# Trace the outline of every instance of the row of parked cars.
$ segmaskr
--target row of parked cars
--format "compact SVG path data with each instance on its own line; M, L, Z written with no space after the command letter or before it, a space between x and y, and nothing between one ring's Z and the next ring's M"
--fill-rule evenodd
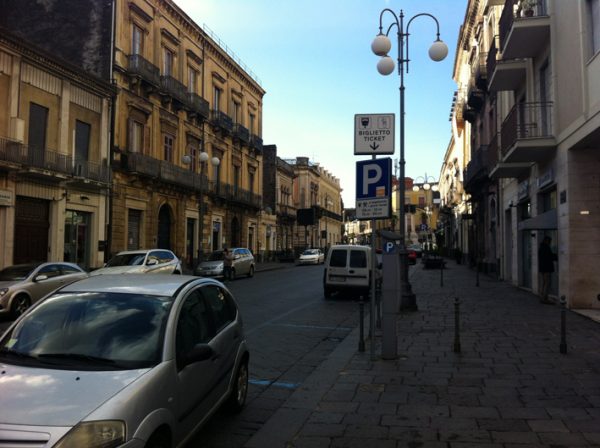
M149 273L181 274L181 263L169 250L121 252L101 269L88 273L75 264L62 262L15 266L0 271L0 311L13 313L19 316L0 338L0 437L6 446L75 447L98 448L102 447L157 448L183 445L218 409L224 407L238 413L245 404L248 388L248 369L249 353L238 306L233 295L225 285L211 278L183 275L145 275Z

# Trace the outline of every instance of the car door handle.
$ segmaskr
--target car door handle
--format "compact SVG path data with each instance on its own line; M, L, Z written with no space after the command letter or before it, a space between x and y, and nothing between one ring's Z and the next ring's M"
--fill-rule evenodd
M354 274L354 270L349 270L350 275L351 274Z

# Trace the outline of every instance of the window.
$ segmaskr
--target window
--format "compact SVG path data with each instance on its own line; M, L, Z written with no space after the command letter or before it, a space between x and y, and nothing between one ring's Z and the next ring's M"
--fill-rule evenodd
M141 55L143 52L143 37L144 33L142 29L134 24L132 27L132 34L131 55Z
M193 93L197 93L197 88L198 72L194 69L192 67L188 67L188 92Z
M163 75L168 76L172 76L173 72L174 60L174 53L170 50L166 48L163 48Z
M214 86L213 91L213 110L218 111L220 111L220 105L221 95L222 91L216 86Z
M234 166L234 177L233 182L234 180L234 192L237 193L239 188L240 178L240 167L238 166Z
M592 55L594 55L600 51L600 0L588 0L589 9L590 15L590 20L592 47Z
M249 174L249 190L250 192L254 192L254 187L255 173L252 171L250 171Z
M240 115L241 108L240 103L233 101L232 106L233 118L234 124L241 124Z
M213 164L213 179L217 185L217 187L218 187L220 180L220 165L216 165L215 167Z
M350 252L350 268L367 268L367 252L361 250L357 251L352 249Z
M237 313L236 307L232 298L221 289L215 286L207 286L202 288L202 294L205 298L212 313L217 333L226 327L234 321Z
M91 125L82 121L76 120L75 133L75 166L76 170L75 174L78 176L82 176L87 177L87 162L89 159L89 150L91 130Z
M253 113L249 114L249 129L250 133L254 134L255 133L254 128L255 130L255 118L256 120L255 114L251 114Z
M197 344L209 342L213 338L216 333L210 317L210 312L202 295L199 289L195 289L185 300L182 306L177 325L176 336L176 354L179 367L183 359Z
M174 138L172 135L168 134L163 134L164 160L172 163L173 161L174 142Z
M188 147L188 154L190 158L190 171L195 172L196 172L196 168L198 163L199 151L198 146L195 144L189 144Z
M48 265L44 267L39 270L37 275L44 275L50 278L56 277L62 275L61 272L60 265L52 264L53 265Z

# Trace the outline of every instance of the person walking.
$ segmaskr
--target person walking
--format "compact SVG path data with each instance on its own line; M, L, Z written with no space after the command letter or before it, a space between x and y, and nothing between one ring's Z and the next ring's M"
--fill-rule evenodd
M223 270L224 280L231 280L232 278L233 255L227 248L224 248L223 253Z
M540 244L538 252L538 270L541 278L540 295L540 302L546 304L553 304L553 301L549 300L548 295L550 289L552 274L554 271L554 263L557 259L557 255L553 253L550 244L552 240L550 236L545 236Z

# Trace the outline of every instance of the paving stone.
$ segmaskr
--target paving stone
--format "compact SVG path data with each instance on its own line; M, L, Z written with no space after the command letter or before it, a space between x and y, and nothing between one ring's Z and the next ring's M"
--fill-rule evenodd
M479 407L467 406L450 406L450 412L453 417L474 418L479 418L483 419L487 418L491 419L500 417L499 413L497 409L492 407L485 407L477 406Z
M331 439L324 437L299 437L289 444L287 448L329 448L331 444Z
M333 439L330 448L365 448L369 447L386 448L396 448L396 440L368 439L357 439L351 438L344 437Z
M327 437L331 438L340 437L344 435L345 425L341 424L334 424L312 423L306 423L299 432L300 435L304 437Z
M523 431L519 432L511 431L491 431L491 437L493 442L507 444L511 443L518 444L539 444L539 439L536 433Z

